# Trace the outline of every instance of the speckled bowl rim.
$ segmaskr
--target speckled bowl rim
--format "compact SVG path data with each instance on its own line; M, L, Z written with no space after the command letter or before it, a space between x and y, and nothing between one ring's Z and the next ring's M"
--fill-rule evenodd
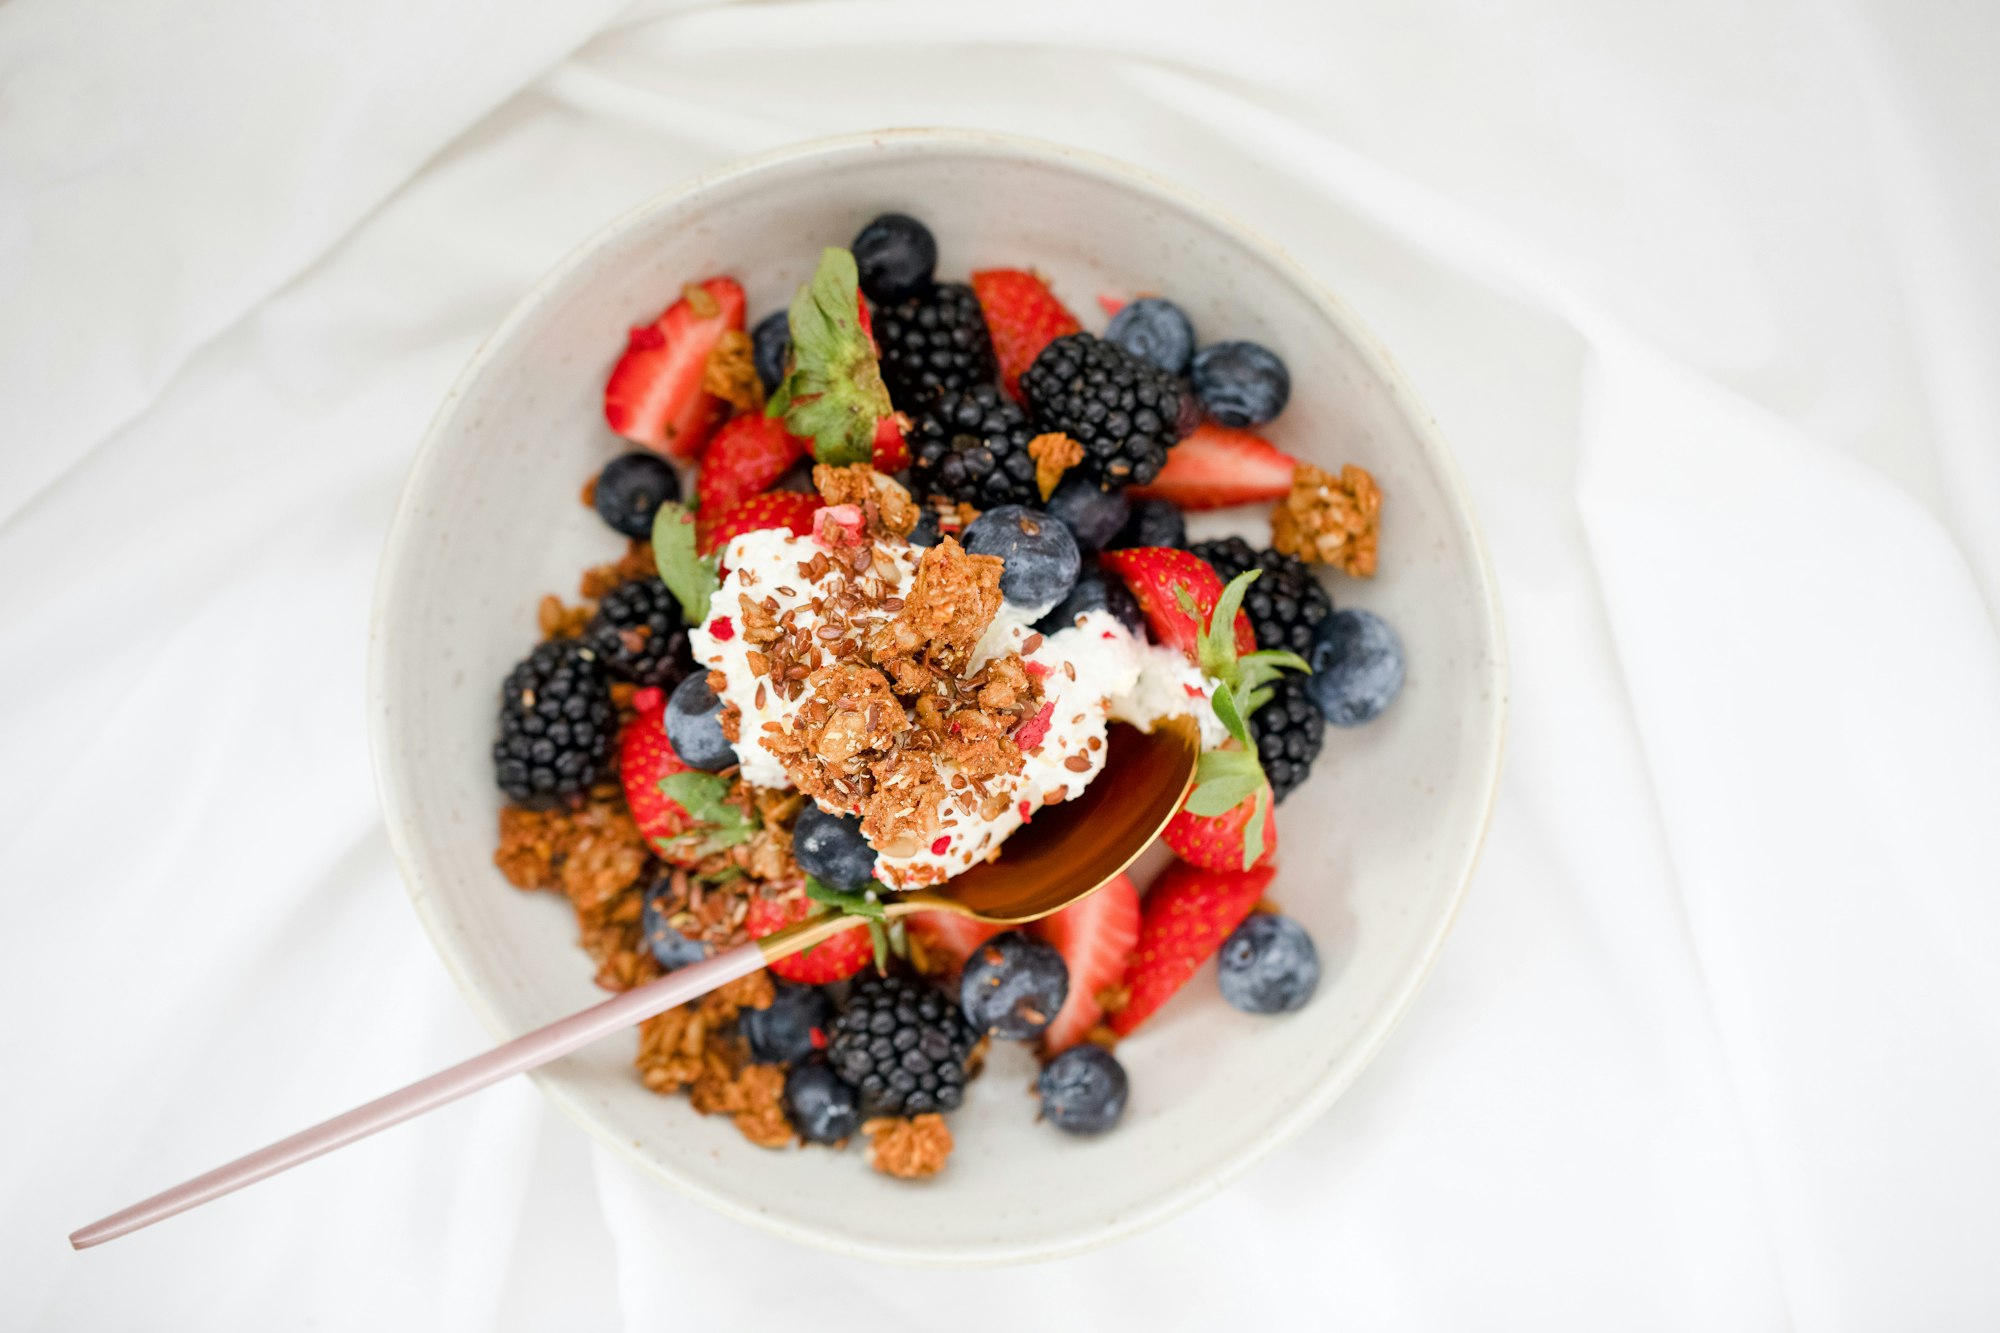
M420 510L439 459L439 442L461 396L516 327L532 319L586 261L616 236L719 185L811 164L834 167L839 159L891 147L1004 153L1084 171L1203 218L1272 261L1350 341L1410 425L1418 447L1440 481L1453 518L1473 555L1476 614L1487 632L1485 685L1495 713L1479 776L1484 788L1478 830L1468 839L1452 885L1449 910L1440 915L1420 958L1346 1058L1259 1137L1246 1140L1227 1162L1059 1244L877 1245L791 1224L723 1193L681 1178L599 1123L581 1098L541 1071L530 1075L550 1099L586 1131L663 1183L737 1220L794 1241L860 1258L933 1266L990 1266L1055 1259L1084 1252L1140 1232L1210 1197L1302 1132L1350 1087L1407 1012L1430 972L1460 910L1492 819L1508 730L1507 649L1496 578L1465 480L1432 415L1389 351L1356 313L1273 242L1216 204L1158 175L1096 153L1029 137L954 128L904 128L835 136L796 143L729 163L676 185L633 207L581 242L529 290L477 348L434 414L404 482L383 550L370 616L367 698L372 762L390 844L412 905L451 977L496 1041L520 1035L504 1025L421 881L413 846L419 835L393 773L384 628L391 591L421 534Z

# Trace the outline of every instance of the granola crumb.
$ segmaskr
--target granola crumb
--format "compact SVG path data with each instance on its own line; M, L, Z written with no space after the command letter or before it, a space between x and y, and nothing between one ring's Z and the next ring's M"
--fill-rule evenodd
M942 1116L934 1112L910 1118L877 1118L863 1123L863 1131L871 1138L868 1153L871 1166L883 1173L900 1179L920 1179L933 1176L943 1169L953 1148L952 1136Z
M721 335L704 365L703 390L727 401L740 412L750 413L763 411L765 399L762 383L755 370L753 344L749 334L741 330L728 330Z
M586 508L594 508L596 492L598 487L600 474L594 474L591 478L586 482L580 494L581 503Z
M1293 555L1303 560L1329 564L1356 578L1372 577L1376 570L1381 491L1370 473L1357 465L1345 465L1338 476L1303 462L1296 469L1289 494L1273 513L1273 546L1282 553Z
M555 639L571 639L579 637L595 613L595 608L586 602L571 607L556 596L551 594L543 597L537 609L538 628L544 640Z
M1028 444L1028 453L1036 462L1036 481L1042 500L1048 500L1066 472L1082 461L1084 455L1081 444L1062 432L1051 432L1035 436Z
M650 544L636 539L629 542L626 552L616 562L587 569L580 579L579 592L584 599L595 601L622 584L648 577L657 577L657 565Z

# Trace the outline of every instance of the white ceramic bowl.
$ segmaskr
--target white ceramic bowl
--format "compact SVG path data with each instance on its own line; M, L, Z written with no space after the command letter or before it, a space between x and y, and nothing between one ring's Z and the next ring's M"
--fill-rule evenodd
M1280 253L1209 204L1147 174L1064 147L971 133L912 130L804 144L723 169L646 203L587 241L538 284L479 350L439 410L406 484L383 561L372 629L371 713L375 758L390 835L417 912L476 1011L496 1037L511 1036L602 999L561 899L511 889L490 863L498 805L489 756L498 681L535 639L535 603L545 591L572 594L579 569L612 556L620 542L576 498L581 484L621 447L601 422L601 386L631 324L652 318L688 280L727 271L745 282L753 319L785 303L827 244L843 244L873 215L892 208L925 218L940 239L942 273L959 278L977 266L1034 266L1090 326L1100 327L1097 293L1170 292L1207 336L1253 338L1279 351L1294 371L1295 395L1271 434L1288 450L1332 468L1353 461L1372 469L1386 495L1379 577L1331 583L1338 602L1375 608L1400 630L1410 661L1404 696L1372 727L1332 731L1311 780L1280 808L1281 870L1274 894L1317 938L1328 971L1314 1001L1290 1018L1250 1018L1223 1004L1207 969L1120 1050L1134 1090L1125 1124L1099 1141L1069 1139L1035 1120L1026 1053L1001 1049L952 1121L958 1147L944 1175L917 1186L873 1174L858 1151L768 1151L748 1144L728 1122L643 1090L630 1067L636 1038L608 1040L537 1075L545 1091L582 1125L665 1182L733 1216L840 1252L929 1263L1008 1262L1073 1252L1143 1228L1214 1191L1326 1109L1353 1080L1409 1005L1457 911L1489 817L1502 749L1505 668L1495 589L1462 481L1429 415L1368 329Z

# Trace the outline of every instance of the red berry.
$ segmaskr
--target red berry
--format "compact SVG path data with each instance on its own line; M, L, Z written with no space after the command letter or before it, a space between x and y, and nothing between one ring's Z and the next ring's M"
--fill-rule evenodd
M697 513L720 515L747 498L769 490L790 467L809 452L810 442L788 433L782 421L753 412L734 416L717 432L703 454L696 482Z
M1081 330L1074 315L1055 297L1043 280L1034 273L1020 270L999 269L974 272L970 281L985 316L1006 391L1017 399L1021 397L1018 380L1045 347L1057 338Z
M1131 962L1124 975L1127 1003L1109 1019L1112 1030L1121 1036L1131 1033L1172 996L1262 899L1275 872L1269 866L1246 871L1210 871L1183 864L1171 865L1154 883L1145 900Z
M873 944L869 930L859 923L804 951L776 960L768 966L777 976L800 984L823 985L851 977L873 961ZM803 920L819 906L803 896L780 900L752 899L743 925L751 939L763 939L782 928Z
M1052 1055L1079 1042L1103 1020L1101 994L1122 982L1139 930L1141 911L1138 891L1130 879L1121 875L1084 899L1035 924L1031 929L1062 953L1070 975L1068 998L1042 1036L1044 1053Z
M674 458L690 460L698 456L721 415L723 401L705 390L703 382L709 357L724 332L744 328L745 297L742 288L733 278L717 277L690 287L650 325L631 329L627 347L607 381L604 394L605 420L621 436Z
M1280 499L1288 495L1297 461L1251 431L1231 428L1208 422L1168 450L1166 465L1149 485L1130 488L1131 496L1168 500L1183 509L1199 510Z
M1243 866L1245 828L1252 815L1258 794L1254 793L1233 807L1217 816L1197 816L1183 809L1174 815L1162 833L1162 839L1180 860L1199 867L1214 870L1242 870ZM1266 785L1261 792L1265 805L1263 849L1255 865L1270 865L1278 844L1270 787Z
M721 514L699 537L700 550L705 554L718 550L732 538L745 532L786 527L798 536L811 536L813 529L813 515L822 506L819 497L785 491L752 496Z
M1158 642L1181 649L1191 660L1195 659L1198 632L1210 620L1224 588L1220 578L1206 561L1188 551L1167 547L1140 547L1103 552L1099 561L1119 576L1134 595ZM1237 650L1246 654L1255 650L1254 632L1247 616L1239 610L1234 623ZM1200 623L1181 606L1175 589L1186 589L1192 600Z
M637 691L631 700L637 715L626 725L619 742L618 771L628 807L640 831L659 854L671 858L685 854L676 840L693 825L687 810L660 790L661 779L687 770L669 743L663 727L664 692L650 688Z

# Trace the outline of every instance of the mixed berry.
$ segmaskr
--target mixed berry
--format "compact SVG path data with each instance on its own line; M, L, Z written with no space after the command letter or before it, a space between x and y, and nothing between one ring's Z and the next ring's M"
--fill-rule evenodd
M1285 411L1291 374L1277 352L1248 340L1201 341L1186 311L1162 295L1102 301L1111 322L1093 334L1037 273L993 268L941 281L937 238L915 217L884 213L823 261L788 310L751 315L736 277L695 280L652 322L634 329L604 388L605 421L636 448L603 466L584 499L630 545L622 559L585 573L580 607L544 598L541 642L505 678L493 756L504 807L497 863L518 886L561 890L573 905L601 985L620 990L824 912L870 919L641 1028L638 1073L649 1089L687 1092L698 1111L729 1115L753 1142L841 1144L864 1134L879 1170L919 1177L942 1167L952 1142L943 1117L963 1103L993 1041L1033 1044L1041 1118L1068 1135L1099 1135L1119 1125L1132 1089L1115 1050L1214 956L1221 998L1246 1014L1285 1014L1306 1006L1320 981L1320 956L1303 927L1271 906L1278 834L1272 809L1308 780L1331 724L1352 727L1381 715L1404 681L1401 642L1372 612L1334 606L1316 564L1359 578L1374 573L1380 493L1364 469L1319 470L1257 432ZM939 911L884 921L881 905L894 891L877 825L810 784L745 780L751 737L710 647L734 641L777 688L797 691L811 664L783 657L768 607L712 605L722 567L774 531L789 532L859 580L879 538L899 543L920 581L901 585L914 603L927 570L989 569L987 620L1005 603L1032 645L1085 623L1164 656L1203 687L1186 691L1214 716L1196 787L1163 835L1177 860L1144 890L1124 876L1055 916L1006 932ZM1002 770L1048 734L1039 666L1018 656L972 671L980 620L956 649L964 680L986 708L952 715L994 731L986 745ZM1231 537L1188 544L1188 511L1268 505L1268 544ZM914 657L880 666L929 690L935 661ZM885 679L868 716L903 707Z

